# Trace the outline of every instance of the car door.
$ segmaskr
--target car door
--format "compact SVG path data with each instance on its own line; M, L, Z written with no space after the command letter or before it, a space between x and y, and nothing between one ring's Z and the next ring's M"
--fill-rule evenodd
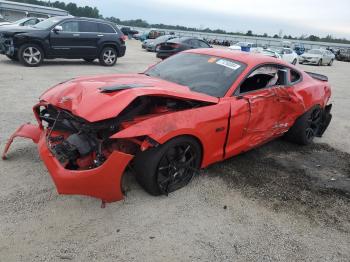
M288 72L280 65L263 65L252 71L240 85L231 99L231 107L230 128L227 143L225 150L225 157L227 158L248 150L269 140L286 131L287 127L284 119L286 115L285 110L285 103L282 99L289 99L289 95L280 90L286 85Z
M198 40L200 48L211 48L211 46L207 43L205 41L199 40Z
M57 24L63 28L59 31L53 30L50 33L50 54L55 57L71 57L76 53L79 48L79 42L78 38L80 37L79 29L79 25L78 21L74 20L70 20Z
M331 51L327 50L326 49L326 54L328 59L327 60L328 63L330 63L333 58L333 53Z
M196 39L190 39L189 42L190 48L193 49L200 48L200 45L198 40Z
M291 50L289 49L283 49L283 60L288 61L286 62L292 63L293 59L293 54Z
M79 47L78 54L76 54L85 57L97 57L98 47L98 41L104 37L104 33L101 33L100 29L99 31L98 23L90 21L79 21L79 31L80 35L77 39Z

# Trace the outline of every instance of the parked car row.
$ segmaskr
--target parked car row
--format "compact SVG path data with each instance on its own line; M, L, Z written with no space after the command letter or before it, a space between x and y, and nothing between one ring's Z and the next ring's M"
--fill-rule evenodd
M331 66L335 58L334 54L331 51L323 49L313 49L306 52L300 56L291 48L283 47L274 47L268 48L258 47L256 44L247 42L239 42L228 47L229 50L236 51L241 51L257 53L283 60L294 65L298 63L305 64L327 65ZM176 37L173 35L165 35L154 39L150 39L142 41L142 48L150 51L157 52L157 57L163 59L184 50L200 48L209 48L212 46L205 40L192 37Z
M242 51L258 53L268 56L278 58L276 59L281 59L294 65L298 63L303 64L315 64L320 66L325 65L332 66L335 56L331 51L323 49L313 49L306 52L299 56L293 49L289 48L278 48L274 47L268 48L263 48L254 46L250 43L245 43L241 42L229 47L230 50Z
M114 24L100 19L85 18L81 18L69 16L61 16L47 19L31 26L23 26L17 25L0 27L0 53L13 60L18 60L23 64L27 66L34 67L39 66L46 59L62 58L71 59L83 59L88 62L92 62L97 58L102 66L113 66L116 62L118 57L124 56L126 49L125 41L126 37Z

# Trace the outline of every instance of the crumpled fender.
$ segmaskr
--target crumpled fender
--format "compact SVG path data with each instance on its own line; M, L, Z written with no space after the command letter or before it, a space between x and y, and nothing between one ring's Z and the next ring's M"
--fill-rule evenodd
M118 132L111 136L111 139L123 139L143 136L147 136L160 144L162 144L177 136L188 135L192 136L198 139L201 144L203 151L202 168L207 166L212 163L219 161L223 159L223 150L226 138L230 108L230 104L228 103L219 104L176 112L153 117L140 122ZM141 150L146 150L150 144L148 140L145 140L146 144L141 146Z
M46 144L46 137L44 132L39 141L38 146L40 157L44 162L55 184L59 194L64 194L85 195L101 199L104 202L111 202L118 201L123 199L123 194L121 186L122 177L125 169L128 164L133 157L132 155L117 151L113 151L106 161L100 166L89 170L69 170L64 168L49 150Z
M5 161L6 155L15 137L22 137L32 139L34 143L38 144L39 155L44 162L55 184L59 194L68 194L85 195L101 199L104 202L112 202L122 200L124 196L121 187L122 177L126 167L134 156L118 151L113 151L106 161L100 166L92 169L84 170L69 170L64 168L50 151L46 143L46 131L37 125L29 124L24 124L17 129L12 135L6 145L2 157Z
M33 142L37 144L39 141L42 130L39 126L27 123L22 125L13 133L9 139L6 144L2 155L2 159L4 160L8 157L6 155L12 143L16 137L20 137L32 139Z

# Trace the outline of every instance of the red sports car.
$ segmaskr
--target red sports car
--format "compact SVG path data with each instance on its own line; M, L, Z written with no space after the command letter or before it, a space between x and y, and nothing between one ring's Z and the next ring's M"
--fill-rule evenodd
M37 143L40 155L51 175L59 193L64 194L79 194L100 198L104 203L123 199L122 177L126 167L130 166L142 187L152 195L167 194L187 185L198 170L216 162L229 158L258 146L282 135L289 140L304 145L309 144L315 136L321 136L331 121L331 105L327 105L332 92L326 76L304 72L292 65L276 59L255 54L213 49L198 49L183 52L167 59L151 67L141 74L125 74L76 78L59 84L45 92L33 108L38 124L23 124L12 136L7 144L3 156L4 160L11 143L15 137L27 137Z

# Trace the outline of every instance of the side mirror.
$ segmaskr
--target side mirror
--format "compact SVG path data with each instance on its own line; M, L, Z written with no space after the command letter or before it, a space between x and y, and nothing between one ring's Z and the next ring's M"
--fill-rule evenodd
M63 27L59 25L56 25L53 30L56 34L57 33L60 31L63 31Z

